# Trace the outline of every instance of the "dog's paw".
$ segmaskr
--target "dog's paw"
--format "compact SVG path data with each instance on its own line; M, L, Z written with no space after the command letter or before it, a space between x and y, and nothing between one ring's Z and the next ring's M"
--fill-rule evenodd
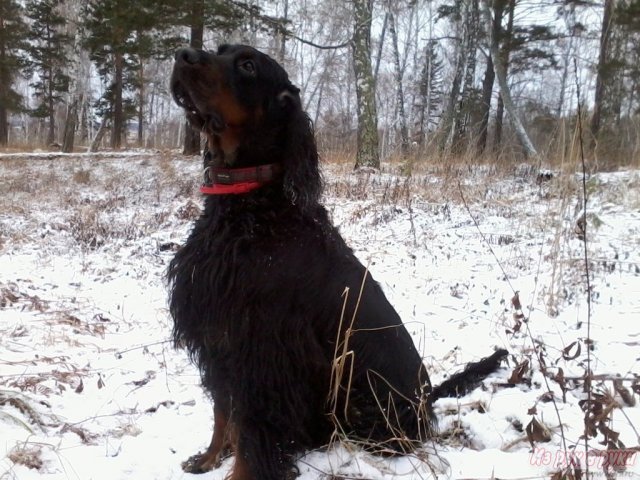
M212 458L206 453L199 453L191 456L185 461L180 464L184 472L189 473L196 474L205 473L213 469L218 467L220 462L216 458Z
M290 470L286 473L286 477L284 478L287 480L293 480L297 479L300 475L301 473L297 465L293 465Z

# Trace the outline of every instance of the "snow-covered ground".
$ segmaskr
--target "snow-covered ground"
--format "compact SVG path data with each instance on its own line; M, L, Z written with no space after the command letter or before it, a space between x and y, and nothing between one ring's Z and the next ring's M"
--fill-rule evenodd
M388 170L380 175L353 174L345 166L327 165L325 203L349 244L378 280L407 325L426 361L434 383L498 347L510 350L510 363L465 398L438 401L440 436L415 455L390 459L369 456L346 444L307 454L298 463L302 479L359 478L373 479L474 478L548 478L560 469L566 452L584 453L583 380L590 345L596 437L588 440L591 451L612 447L632 449L640 446L640 218L640 172L633 171L599 174L588 178L587 239L592 294L590 337L588 341L584 244L580 238L580 178L573 174L558 175L540 185L521 168L500 172L480 167L417 173L409 179ZM199 376L182 351L175 351L168 341L170 327L164 271L176 248L184 241L200 205L198 190L200 160L170 153L136 152L119 155L54 156L27 154L0 157L0 479L190 479L179 463L208 445L212 423L212 404L199 386ZM623 475L640 478L640 454L631 452ZM224 479L233 460L229 459L217 470L197 477L203 479ZM550 441L541 441L545 433L533 427L534 451L525 432L534 420L548 430ZM595 462L590 473L604 478L603 468ZM514 292L518 292L522 310L514 308Z

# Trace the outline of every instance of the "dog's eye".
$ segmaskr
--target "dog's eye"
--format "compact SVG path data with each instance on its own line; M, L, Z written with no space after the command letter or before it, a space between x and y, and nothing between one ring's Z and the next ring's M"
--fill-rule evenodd
M243 71L243 72L252 76L254 76L256 72L255 63L251 60L243 60L245 61L241 61L238 65L238 68Z

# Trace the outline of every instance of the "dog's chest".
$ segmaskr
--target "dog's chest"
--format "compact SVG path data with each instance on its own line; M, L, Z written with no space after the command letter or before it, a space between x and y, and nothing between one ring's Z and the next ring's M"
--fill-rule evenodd
M223 315L225 310L232 310L235 314L251 301L258 300L266 278L272 277L283 268L287 240L277 223L268 224L264 219L254 215L246 214L233 217L206 217L199 219L186 243L173 260L176 281L175 286L182 289L181 296L189 298L195 307Z

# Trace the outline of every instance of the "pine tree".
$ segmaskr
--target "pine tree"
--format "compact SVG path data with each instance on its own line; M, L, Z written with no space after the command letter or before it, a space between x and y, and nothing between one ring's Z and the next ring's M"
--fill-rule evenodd
M165 13L164 17L172 19L174 25L188 27L190 34L188 42L190 47L200 49L204 47L203 42L205 27L214 32L229 33L239 28L245 20L246 16L257 14L257 8L242 3L225 0L192 0L186 8L183 0L169 0L164 2ZM185 132L183 144L183 155L200 155L200 132L191 128L190 124L185 119Z
M103 80L108 86L103 97L99 100L98 111L103 115L103 121L110 119L113 126L110 144L111 148L120 148L125 121L123 103L124 77L124 64L133 29L133 22L131 6L132 2L124 0L92 0L86 7L84 27L87 34L84 45L89 51L91 58L98 68L98 72Z
M223 0L197 0L188 4L179 0L168 0L162 3L151 0L89 0L86 10L84 25L86 32L84 43L97 67L99 73L107 87L98 105L100 113L112 124L111 148L120 148L127 119L136 116L138 123L138 141L142 142L144 121L145 77L145 66L152 57L165 58L171 55L179 43L184 43L184 39L168 33L178 27L190 26L201 33L206 25L215 30L226 32L232 27L240 24L241 12L240 3Z
M190 9L187 9L188 14L183 21L189 27L190 35L189 46L198 49L203 49L204 19L205 4L204 0L195 0L191 2ZM200 155L201 140L199 131L191 127L191 125L185 118L185 130L183 142L183 155Z
M32 67L37 75L36 80L30 84L34 91L34 96L39 100L39 104L31 113L36 117L48 119L47 145L53 144L55 140L55 108L63 99L63 94L68 91L70 78L65 74L65 67L68 63L66 52L71 40L63 31L66 19L57 11L63 0L29 0L26 4L26 15L31 21L31 28L29 36L30 45L28 49L31 59Z
M22 96L12 87L19 71L27 66L27 61L24 53L27 46L24 40L28 31L23 19L23 10L20 4L14 0L0 0L0 147L8 144L9 125L8 118L9 112L16 112L22 110Z
M154 55L167 54L161 34L168 25L165 5L151 0L90 0L86 6L84 26L85 31L84 46L89 50L92 61L96 64L99 74L107 86L104 95L97 103L98 111L103 117L103 121L110 121L112 127L110 144L111 148L117 149L121 147L127 119L138 113L139 121L142 117L133 98L135 91L144 88L144 61ZM138 95L139 102L144 95Z

